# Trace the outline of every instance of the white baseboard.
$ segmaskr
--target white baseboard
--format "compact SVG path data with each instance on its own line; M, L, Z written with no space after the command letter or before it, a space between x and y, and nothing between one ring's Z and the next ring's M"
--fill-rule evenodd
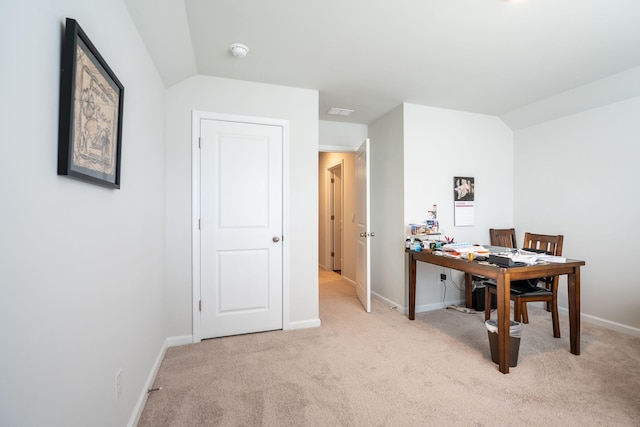
M462 299L447 301L443 303L441 302L428 304L418 305L416 307L416 313L438 310L445 308L452 305L464 305L465 301ZM408 314L408 310L406 310L405 313Z
M190 344L194 343L192 335L185 335L181 336L171 337L167 338L167 343L168 347L172 347Z
M342 281L346 282L348 284L352 285L354 287L356 286L356 282L353 280L343 275L342 277Z
M612 321L587 314L581 313L580 317L582 322L590 323L591 324L635 336L640 336L640 329L628 325L622 324ZM558 306L558 314L564 317L568 317L568 308ZM534 304L540 308L544 308L547 306L542 302L533 302L527 304Z
M416 305L416 313L425 312L436 310L443 309L451 305L459 305L464 304L464 300L459 299L455 300L447 301L443 303L441 302L428 304ZM374 292L372 292L372 296L382 302L386 305L399 311L408 316L408 307L405 307Z
M581 313L581 320L588 323L603 327L620 332L626 333L635 336L640 336L640 329L627 325L622 324L605 319L583 313ZM558 311L564 315L568 317L568 309L563 307L558 307Z
M137 426L148 397L148 390L150 389L154 382L169 345L169 338L167 338L161 347L160 351L156 358L143 388L129 420L128 427L133 427Z
M581 320L585 322L620 332L626 333L635 336L640 336L640 329L627 325L622 324L587 314L581 312ZM416 306L416 313L441 309L453 305L464 305L464 300L459 300L457 301L451 301L446 303L444 307L443 307L442 303L431 304ZM563 307L558 307L559 316L560 315L568 317L568 309ZM528 304L533 304L537 305L541 308L545 307L544 303L538 303L534 302ZM408 310L404 309L404 313L408 315ZM378 299L384 300L382 297Z
M585 322L620 332L626 333L635 336L640 336L640 329L587 314L581 312L581 320ZM443 307L442 303L433 304L421 305L416 307L416 313L442 309ZM560 315L568 317L568 309L563 307L558 307L558 311ZM456 305L464 305L464 300L460 300L456 301L451 301L446 303L445 307L455 304ZM531 304L535 304L542 308L546 307L544 303L535 303L528 303ZM408 310L404 310L405 314L408 314Z
M285 330L293 330L311 328L319 327L321 326L321 322L319 318L317 319L313 319L302 321L294 322L290 322L282 329Z
M404 312L404 308L399 304L395 303L395 302L384 297L372 291L371 293L372 297L373 297L380 301L384 304L390 307L399 310L403 310Z

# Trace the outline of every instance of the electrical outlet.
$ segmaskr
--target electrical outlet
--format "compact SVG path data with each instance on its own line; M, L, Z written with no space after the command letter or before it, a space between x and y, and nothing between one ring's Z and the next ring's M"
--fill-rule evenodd
M447 277L446 278L446 274L440 274L440 280L442 281L446 281Z
M117 400L121 397L122 391L122 368L121 368L117 371L115 379L116 387L116 400Z

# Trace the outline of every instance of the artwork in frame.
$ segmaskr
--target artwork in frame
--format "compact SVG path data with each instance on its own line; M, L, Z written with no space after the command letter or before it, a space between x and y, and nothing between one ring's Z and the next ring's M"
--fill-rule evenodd
M111 188L120 189L123 103L124 99L124 87L110 68L75 19L67 18L62 50L59 122L58 161L58 175L63 175Z
M474 201L475 189L475 179L472 177L454 177L454 201Z

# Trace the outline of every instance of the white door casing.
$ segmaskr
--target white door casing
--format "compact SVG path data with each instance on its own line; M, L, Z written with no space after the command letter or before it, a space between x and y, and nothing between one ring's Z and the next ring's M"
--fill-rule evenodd
M199 230L194 227L194 342L207 338L279 329L283 329L285 313L284 294L284 264L285 258L283 204L283 154L286 130L283 122L194 112L194 132L198 127L199 143L198 156L194 155L194 166L198 168L197 186L194 172L194 211L198 213Z
M371 291L370 268L370 240L374 235L370 229L370 181L369 177L370 163L369 148L370 142L367 138L356 152L356 224L357 240L356 293L363 306L367 312L371 312Z

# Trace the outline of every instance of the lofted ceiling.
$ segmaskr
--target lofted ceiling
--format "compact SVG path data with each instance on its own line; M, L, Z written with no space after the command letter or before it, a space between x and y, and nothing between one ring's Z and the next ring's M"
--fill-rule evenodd
M368 124L403 102L500 116L513 122L523 121L518 112L543 115L554 109L546 100L586 88L597 97L614 100L640 95L640 0L234 0L124 0L165 85L169 87L197 74L319 90L319 119ZM249 53L245 59L235 58L228 49L234 42L249 46ZM348 117L325 115L332 106L356 111ZM600 80L614 82L610 86L594 83ZM582 99L582 105L589 106L589 100Z

